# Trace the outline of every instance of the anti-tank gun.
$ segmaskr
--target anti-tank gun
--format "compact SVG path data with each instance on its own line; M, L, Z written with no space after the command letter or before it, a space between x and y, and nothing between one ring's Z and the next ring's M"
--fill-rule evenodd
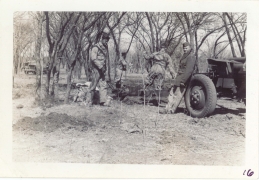
M216 59L212 58L207 59L208 68L206 73L193 73L185 93L185 101L186 107L192 117L202 117L207 116L213 113L216 106L217 98L224 97L229 97L230 100L234 98L241 102L246 102L246 75L245 66L246 58L242 57L238 58Z

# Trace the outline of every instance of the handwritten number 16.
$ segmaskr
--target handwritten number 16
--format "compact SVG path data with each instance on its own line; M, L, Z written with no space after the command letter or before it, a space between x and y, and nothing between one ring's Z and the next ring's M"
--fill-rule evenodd
M254 173L253 170L252 172L250 168L247 172L247 176L251 177ZM243 174L244 176L246 171L246 169ZM251 171L251 172L250 173L250 171Z

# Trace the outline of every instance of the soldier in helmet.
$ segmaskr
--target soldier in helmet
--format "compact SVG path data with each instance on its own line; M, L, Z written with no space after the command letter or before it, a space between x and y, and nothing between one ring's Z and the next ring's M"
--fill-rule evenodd
M152 60L152 64L153 64L150 70L148 75L145 79L145 90L152 85L154 89L157 99L159 95L159 91L163 90L162 89L163 82L165 77L165 71L168 66L169 70L169 71L173 79L175 77L176 73L173 67L173 62L170 56L166 53L166 49L165 42L162 42L160 47L161 47L159 52L156 52L152 54L148 55L146 54L148 53L144 52L144 58L147 60ZM160 102L156 99L155 105L159 105Z
M114 81L116 85L117 90L118 89L121 88L121 80L123 72L124 71L126 71L126 66L127 64L126 59L126 55L127 55L126 51L123 51L121 54L121 58L119 60L116 64L116 75Z
M179 66L178 73L175 79L175 81L170 91L168 99L168 104L167 104L165 109L160 110L160 113L163 114L170 114L175 113L176 110L179 105L184 94L186 89L187 83L193 72L195 67L195 56L192 51L192 49L189 43L187 42L185 43L183 43L183 49L184 53L180 60Z
M91 106L93 102L94 92L98 83L99 83L99 85L100 105L109 106L110 98L107 94L107 83L105 78L106 68L106 62L108 58L108 42L110 38L109 35L109 31L105 29L102 33L102 36L99 42L92 47L90 54L91 63L92 67L91 78L91 85L89 89L87 94L86 103L90 106Z

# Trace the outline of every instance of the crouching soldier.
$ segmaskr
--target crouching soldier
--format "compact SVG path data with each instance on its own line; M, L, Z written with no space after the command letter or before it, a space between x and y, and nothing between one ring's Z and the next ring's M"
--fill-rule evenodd
M184 53L181 59L180 60L179 66L178 73L176 77L175 81L170 91L168 99L168 104L167 104L165 109L160 110L160 113L163 114L170 114L175 113L176 110L179 105L184 94L187 86L188 81L190 78L194 70L195 66L195 57L193 53L189 43L187 42L183 44L183 49Z
M86 104L92 107L94 94L97 84L99 83L99 85L100 105L109 106L111 98L107 95L107 83L105 78L106 68L106 63L108 56L108 42L110 38L109 37L109 32L105 30L102 34L101 41L96 44L92 47L90 55L92 68L91 71L91 85L88 91L86 99Z
M173 67L173 62L170 56L166 53L165 44L166 43L161 43L161 48L159 52L156 52L148 56L146 52L144 52L144 58L147 60L152 60L152 64L153 64L150 70L148 75L145 79L145 86L144 88L146 92L147 88L153 85L154 91L156 95L156 102L153 104L158 105L159 105L160 102L158 102L159 93L162 89L163 82L165 77L165 71L168 65L169 71L173 79L175 78L176 73Z

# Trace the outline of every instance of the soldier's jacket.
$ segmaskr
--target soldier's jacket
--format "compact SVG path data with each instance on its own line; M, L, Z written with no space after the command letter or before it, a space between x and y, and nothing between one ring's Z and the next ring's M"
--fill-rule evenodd
M180 61L179 66L178 73L174 83L175 86L180 86L181 83L185 84L191 75L194 69L195 65L195 57L191 49L189 52L183 54L183 55Z
M176 74L174 69L173 68L173 62L171 58L167 53L159 51L160 52L156 52L150 55L144 55L144 58L147 59L152 59L153 65L153 66L155 65L159 65L164 69L166 69L167 66L169 69L170 74L174 77L175 75Z
M117 68L124 71L126 70L126 65L127 65L126 61L122 56L117 63Z
M100 42L96 44L95 44L92 49L91 52L91 59L92 63L93 63L100 69L104 67L105 65L106 67L106 60L108 57L108 48L104 46L103 46L101 42Z

